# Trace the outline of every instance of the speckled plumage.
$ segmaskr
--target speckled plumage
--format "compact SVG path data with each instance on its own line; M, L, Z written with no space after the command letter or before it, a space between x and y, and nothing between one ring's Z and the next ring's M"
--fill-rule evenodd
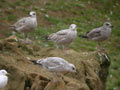
M25 17L19 20L14 24L10 26L10 29L12 29L17 32L25 32L23 33L34 31L37 27L37 22L36 13L32 11L31 13L30 11L30 16L29 17Z
M111 30L112 25L108 22L105 22L102 27L96 28L87 33L85 36L90 39L96 41L104 41L105 40L110 36L111 32L112 28Z
M52 41L59 45L68 45L74 41L77 35L77 31L76 26L75 24L71 24L69 28L70 29L61 30L55 33L51 34L48 38L48 40Z

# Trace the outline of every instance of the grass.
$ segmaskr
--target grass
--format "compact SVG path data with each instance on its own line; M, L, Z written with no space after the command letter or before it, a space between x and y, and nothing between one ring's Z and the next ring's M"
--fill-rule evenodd
M9 22L15 20L16 20L17 16L16 18L16 15L8 15L7 19L8 19Z
M103 43L111 58L110 74L109 75L107 85L107 90L113 90L115 87L118 90L120 89L120 76L119 78L120 72L120 59L119 61L120 55L120 30L120 25L119 27L120 19L120 4L119 0L65 0L55 0L57 1L51 0L46 0L46 1L45 5L42 5L37 7L34 3L22 0L23 1L17 0L18 1L14 0L16 1L13 3L9 2L9 4L7 1L9 7L16 8L16 4L17 6L26 7L24 8L19 8L20 11L24 13L28 12L30 9L31 3L32 5L32 9L38 12L39 12L38 17L39 17L39 14L44 15L41 18L45 19L44 26L40 25L37 29L36 32L30 34L38 40L38 45L40 45L42 47L46 47L51 46L49 47L54 47L54 43L45 41L45 37L52 33L53 33L59 30L68 28L71 23L73 23L77 24L78 35L83 34L87 31L88 31L94 28L101 26L104 22L109 20L115 27L114 28L112 32L112 34L109 40ZM96 49L96 43L92 41L82 39L78 37L77 37L74 44L73 44L68 47L72 48L78 52L82 50L91 51L95 51ZM16 21L16 15L5 15L7 16L7 20L5 16L1 16L3 17L1 18L9 21L7 22ZM2 0L1 2L6 4L6 0ZM4 5L2 4L1 3L0 8L3 8ZM51 25L46 24L45 22L51 23L49 24ZM36 0L37 3L38 0ZM17 17L19 16L20 18L19 14ZM112 77L109 76L113 75L112 76ZM57 13L60 12L62 13ZM39 21L41 20L40 18Z

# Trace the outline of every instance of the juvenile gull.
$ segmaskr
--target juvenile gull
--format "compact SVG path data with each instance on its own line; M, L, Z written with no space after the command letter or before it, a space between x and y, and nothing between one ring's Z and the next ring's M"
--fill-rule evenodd
M50 35L49 34L48 40L51 41L55 42L56 44L64 46L63 47L64 50L64 47L72 43L75 39L77 35L77 31L76 26L75 24L71 24L69 27L69 29L61 30L57 32Z
M0 90L3 90L1 89L5 88L6 84L7 86L8 80L7 74L8 74L6 70L2 69L1 71L0 69Z
M40 59L36 61L34 60L30 60L34 63L40 65L45 69L48 70L48 71L53 73L56 74L56 78L57 77L57 73L67 72L71 72L76 73L76 69L74 65L68 62L64 59L59 57L50 57L46 58Z
M111 34L112 27L113 27L110 22L106 22L103 24L104 25L98 28L96 28L86 33L87 34L83 36L79 35L79 36L83 38L87 38L94 41L98 42L100 44L99 42L103 41L107 39L108 39L108 38Z
M37 28L37 23L36 12L32 11L28 14L31 15L29 17L25 17L19 20L14 24L10 26L10 29L14 30L16 32L22 32L24 36L24 33L28 34L26 33L33 31ZM29 40L27 35L26 41Z

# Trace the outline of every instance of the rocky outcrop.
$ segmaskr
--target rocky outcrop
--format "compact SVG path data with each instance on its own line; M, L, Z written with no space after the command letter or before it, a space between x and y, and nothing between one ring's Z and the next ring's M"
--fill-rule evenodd
M3 90L105 90L105 86L106 80L108 73L110 63L107 59L106 61L106 55L104 58L104 54L100 54L102 55L98 57L99 56L95 53L97 52L86 52L80 51L79 53L73 50L67 50L67 53L69 54L65 54L61 51L63 50L47 47L49 48L41 48L35 44L34 43L31 45L25 45L21 42L19 42L15 36L12 36L8 38L0 41L0 69L4 68L5 69L10 73L9 80L7 87ZM73 73L67 73L61 74L60 73L58 82L54 83L53 80L54 79L52 73L49 72L45 70L41 67L33 64L29 61L29 57L31 59L37 59L45 57L49 57L50 56L58 56L63 58L67 60L71 63L72 63L77 67L78 75L74 75ZM100 58L101 56L102 58L102 59Z

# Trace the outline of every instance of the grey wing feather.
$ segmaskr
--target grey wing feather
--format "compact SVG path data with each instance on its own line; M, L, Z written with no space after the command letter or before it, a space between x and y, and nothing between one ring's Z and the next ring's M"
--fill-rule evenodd
M60 31L59 31L50 35L48 38L49 40L56 41L60 39L62 37L66 36L68 31L66 30L62 30Z
M19 27L20 26L25 24L27 19L30 19L27 17L25 18L23 18L19 20L19 21L15 23L15 26Z
M62 30L55 33L58 35L66 35L68 31L69 30Z
M95 29L94 29L88 33L87 34L88 37L91 38L97 37L101 36L101 28L97 28Z
M46 66L47 65L49 67L53 67L60 66L68 62L64 61L66 60L56 57L48 57L50 58L46 58L44 61Z
M14 24L10 26L10 29L16 29L25 25L26 21L28 18L29 17L24 17L26 18L23 18L18 21Z

